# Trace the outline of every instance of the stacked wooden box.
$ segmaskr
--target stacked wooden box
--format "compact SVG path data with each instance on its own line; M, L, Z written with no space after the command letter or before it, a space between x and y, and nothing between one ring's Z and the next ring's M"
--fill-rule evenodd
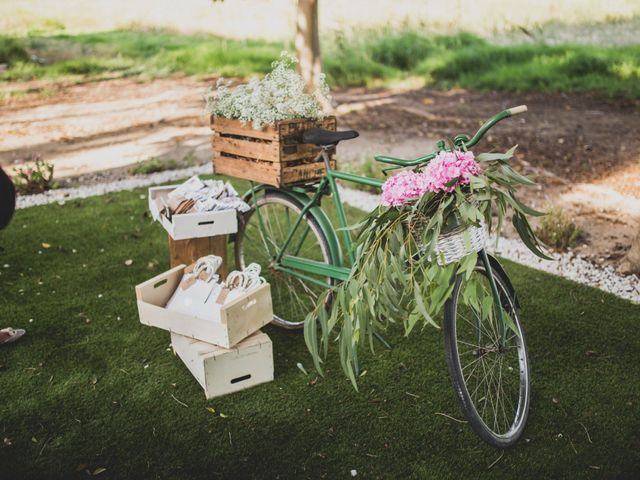
M140 323L170 331L173 351L185 364L203 388L207 399L241 390L255 385L273 380L273 364L272 341L259 328L272 321L273 311L269 284L263 284L220 306L211 320L172 311L165 307L182 280L186 264L179 264L167 271L137 286L136 293ZM237 231L236 210L192 214L174 215L170 221L158 213L155 199L160 195L167 195L174 187L160 187L149 189L149 206L153 217L163 224L172 240L187 242L193 238L213 238L223 236L226 251L226 234ZM190 258L189 263L204 255L221 253L216 251L195 251L192 247L187 253L175 255L172 250L172 263L175 256Z

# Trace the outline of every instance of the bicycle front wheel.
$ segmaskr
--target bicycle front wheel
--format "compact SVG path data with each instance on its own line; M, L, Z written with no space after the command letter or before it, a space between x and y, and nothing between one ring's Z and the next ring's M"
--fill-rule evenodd
M274 313L273 324L289 329L303 329L305 316L313 309L320 294L333 283L333 279L306 272L301 272L291 269L287 272L278 269L275 259L280 252L302 209L301 204L287 194L275 192L258 196L251 210L245 214L236 234L235 251L237 268L243 268L252 261L261 265L263 269L262 274L271 286ZM332 258L327 239L320 226L312 215L306 214L294 231L292 238L284 252L286 254L331 264ZM321 286L318 282L323 283L328 286Z
M526 344L514 296L510 293L508 280L494 269L492 273L498 290L501 305L495 305L493 301L476 302L468 300L476 296L479 288L482 292L482 297L492 299L489 275L483 265L478 264L469 281L464 282L461 276L456 277L453 293L445 308L444 333L446 357L451 381L465 415L474 431L485 441L498 448L506 448L515 444L523 433L528 415L530 396L529 365ZM500 324L498 308L512 320L512 327Z

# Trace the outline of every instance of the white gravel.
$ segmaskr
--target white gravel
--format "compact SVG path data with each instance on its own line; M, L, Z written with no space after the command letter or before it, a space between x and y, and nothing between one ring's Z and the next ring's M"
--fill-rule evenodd
M211 164L208 163L203 165L194 167L190 167L182 169L159 172L147 175L136 176L132 178L113 182L82 186L75 188L68 188L51 190L41 194L22 196L18 196L16 207L19 209L57 202L59 203L68 200L91 197L108 193L132 189L147 186L160 184L189 177L198 174L206 174L211 173Z
M490 249L503 257L533 268L571 279L579 283L589 285L640 304L640 280L636 275L622 276L609 266L597 266L580 255L571 253L553 254L555 261L546 261L534 256L519 240L502 238L495 249L495 241L491 242ZM84 198L114 192L164 183L198 174L211 173L210 163L200 166L168 171L112 182L50 191L43 194L17 197L17 208L24 208L80 198ZM376 195L340 186L341 199L347 204L369 212L378 205L379 199Z
M619 274L610 266L598 266L579 255L571 252L560 254L550 254L556 261L547 261L539 258L529 251L521 241L514 239L501 238L496 249L494 237L489 245L489 249L502 257L530 267L567 278L582 284L589 285L640 304L640 278L635 275L624 276ZM341 187L340 194L343 202L366 211L370 211L378 205L380 199L376 195L348 188Z

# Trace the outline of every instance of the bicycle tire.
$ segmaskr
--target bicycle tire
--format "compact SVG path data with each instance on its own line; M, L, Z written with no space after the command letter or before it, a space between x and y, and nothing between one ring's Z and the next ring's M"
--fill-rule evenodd
M293 277L283 272L276 272L271 264L266 264L265 259L257 261L263 265L263 274L272 285L272 294L274 298L274 314L272 323L283 328L293 330L301 330L304 326L304 317L293 319L288 319L278 310L284 308L280 304L285 302L285 298L278 298L279 293L275 290L282 288L280 283L287 282L287 278ZM235 240L235 259L237 268L244 268L251 260L245 253L246 230L251 227L251 222L255 215L255 205L252 205L251 210L245 213L240 220ZM278 205L292 210L295 214L299 214L303 207L300 202L283 192L270 192L256 197L257 208L264 208L269 205ZM321 256L321 260L328 264L334 264L328 241L319 223L311 214L307 213L303 218L316 240ZM327 277L322 279L330 285L334 285L334 280ZM310 312L313 301L306 302ZM319 287L315 287L314 292L319 292ZM296 277L296 281L300 284L301 280ZM280 296L285 296L281 291Z
M508 448L516 444L523 433L528 415L530 400L530 387L529 362L526 342L514 296L509 289L510 281L501 273L493 269L493 275L503 308L511 317L518 332L515 336L518 362L518 384L517 405L514 409L513 420L509 422L504 400L500 404L499 393L500 386L496 387L495 403L497 412L502 405L504 419L509 425L508 431L496 431L496 413L491 427L484 417L487 405L493 405L493 394L485 393L483 398L476 398L475 394L485 380L477 381L474 391L470 394L471 378L474 372L468 370L466 380L464 369L470 367L472 363L463 365L459 344L459 322L463 318L460 312L460 297L462 292L463 280L461 275L456 276L454 289L445 307L444 330L445 351L449 374L456 396L471 427L484 441L497 448ZM495 381L493 370L497 367L494 362L489 373L485 369L485 357L492 353L501 354L491 349L500 348L477 341L479 349L475 352L471 350L462 353L477 357L475 362L480 363L485 374L487 392L490 383ZM473 272L483 275L488 282L488 273L480 263ZM483 332L482 327L476 327L476 335L490 337L486 326ZM498 360L500 371L497 382L502 382L502 360ZM506 350L511 348L507 345L502 347ZM478 364L472 370L479 370ZM463 328L470 329L466 324ZM490 372L491 380L487 379ZM515 333L509 330L507 334ZM512 372L514 367L509 366ZM484 392L480 391L478 397Z

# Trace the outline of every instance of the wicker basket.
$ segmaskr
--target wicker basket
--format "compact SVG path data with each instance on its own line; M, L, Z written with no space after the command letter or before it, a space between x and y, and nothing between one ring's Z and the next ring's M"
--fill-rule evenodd
M487 240L486 228L483 222L479 227L473 225L440 235L438 238L435 250L437 255L437 261L442 264L445 265L458 261L472 252L477 252L481 250L486 246Z
M446 265L458 261L470 253L482 250L486 245L488 238L484 222L481 222L480 226L459 226L439 235L436 245L435 250L437 261L440 265ZM421 242L423 232L426 225L426 221L422 222L414 222L411 229L413 236L417 243Z

